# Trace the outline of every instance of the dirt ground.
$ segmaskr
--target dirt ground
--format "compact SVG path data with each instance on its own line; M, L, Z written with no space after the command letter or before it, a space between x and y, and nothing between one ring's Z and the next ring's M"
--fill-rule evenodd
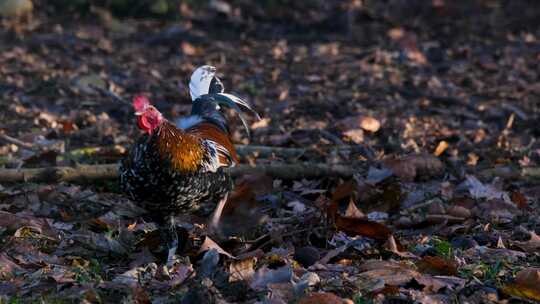
M233 140L240 145L271 147L273 153L241 153L241 162L252 165L297 164L344 165L355 170L353 176L322 175L290 180L265 173L236 177L236 188L227 208L220 235L208 235L203 219L187 214L178 218L181 243L178 263L171 269L164 268L164 252L153 223L119 190L116 179L69 183L0 183L0 303L522 303L540 302L540 148L538 123L540 114L540 6L532 1L334 1L212 1L204 5L182 0L172 15L144 14L146 1L125 13L104 0L80 8L34 0L33 9L23 8L10 15L0 2L0 181L6 169L117 163L140 134L127 101L140 92L148 95L170 120L189 114L191 106L187 85L193 69L204 64L215 65L226 89L248 100L263 118L260 122L248 116L252 133L249 139L236 118L230 114Z

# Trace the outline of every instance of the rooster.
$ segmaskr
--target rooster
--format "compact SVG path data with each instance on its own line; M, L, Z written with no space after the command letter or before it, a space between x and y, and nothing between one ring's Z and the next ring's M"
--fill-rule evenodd
M259 119L259 115L243 100L231 94L224 93L223 83L215 76L216 68L209 66L202 66L195 70L191 77L189 86L192 99L192 110L191 115L174 123L167 120L150 102L146 96L137 96L132 100L138 126L144 133L131 148L129 154L122 162L120 168L120 184L123 191L129 195L143 207L149 211L152 217L158 224L162 233L168 244L168 252L167 265L171 264L178 245L174 221L176 214L197 212L207 215L214 210L209 224L212 229L217 227L227 196L233 185L230 175L224 169L238 164L238 157L231 139L228 123L224 115L219 111L221 106L230 107L238 113L248 133L248 128L242 113L242 108L250 111Z

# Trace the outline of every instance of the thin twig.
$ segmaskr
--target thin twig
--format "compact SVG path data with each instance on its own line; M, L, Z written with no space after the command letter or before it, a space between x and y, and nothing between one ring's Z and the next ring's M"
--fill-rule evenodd
M320 132L321 136L327 139L338 145L345 145L345 144L339 137L335 135L330 132L323 129L319 129L319 134Z
M5 142L8 143L13 144L19 147L27 150L36 151L40 150L40 149L31 144L12 137L6 134L2 133L0 133L0 139Z
M249 252L262 248L276 241L273 237L272 239L271 233L267 233L258 238L254 241L253 242L252 240L250 244L254 244L258 241L262 240L267 237L270 237L270 239L262 244L258 245L254 248L253 247L249 247L241 252L240 255ZM292 236L296 234L303 233L307 231L311 231L313 229L311 228L304 228L297 230L293 231L283 234L280 235L280 238L284 237L288 237Z
M335 143L336 145L341 146L346 146L345 142L342 140L337 136L330 132L320 128L319 132L323 137ZM369 160L373 160L375 156L375 153L368 147L364 145L359 145L356 147L356 151L358 151L362 153L364 157L365 157ZM345 157L347 156L343 154L343 152L347 152L338 150L337 152L343 156Z

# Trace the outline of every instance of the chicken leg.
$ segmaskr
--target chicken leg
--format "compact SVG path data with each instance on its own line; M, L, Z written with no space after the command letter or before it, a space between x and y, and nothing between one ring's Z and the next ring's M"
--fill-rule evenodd
M175 220L173 216L168 216L166 223L164 227L160 227L160 235L162 240L167 243L167 267L172 267L175 261L175 256L178 246L178 236L176 230L176 225Z
M219 202L212 215L209 223L209 227L211 231L216 231L219 225L219 222L228 198L228 192Z

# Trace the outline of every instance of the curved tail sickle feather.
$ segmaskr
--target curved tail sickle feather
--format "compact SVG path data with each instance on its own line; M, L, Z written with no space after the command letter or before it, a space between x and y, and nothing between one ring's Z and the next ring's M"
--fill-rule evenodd
M192 111L190 116L176 121L177 127L186 130L204 121L214 123L224 131L229 132L228 124L224 116L219 110L224 106L231 108L238 114L249 137L250 136L249 127L243 114L244 110L248 110L259 120L261 119L259 115L251 106L248 102L239 97L229 93L224 93L224 86L216 75L216 67L205 65L196 69L191 76L189 85L191 98L193 103Z

